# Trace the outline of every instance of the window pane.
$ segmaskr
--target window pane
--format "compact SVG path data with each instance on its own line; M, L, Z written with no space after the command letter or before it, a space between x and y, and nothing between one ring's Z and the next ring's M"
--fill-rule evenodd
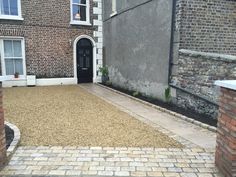
M13 57L12 44L12 40L4 40L4 56L7 57Z
M13 15L17 16L18 14L18 6L17 1L19 0L9 0L10 2L10 15Z
M86 4L86 0L73 0L73 3L84 4Z
M73 5L73 20L84 21L86 21L86 6L83 6Z
M21 41L13 41L13 45L14 57L22 57Z
M10 9L9 5L8 0L0 0L1 4L0 2L1 8L1 14L4 15L9 15L10 13L9 9Z
M80 6L80 10L81 16L80 14L81 18L81 21L86 21L86 7L84 6Z
M16 59L14 60L15 64L15 72L17 72L21 75L23 75L23 66L22 59Z
M81 19L79 6L77 5L73 5L73 20L80 20Z
M14 75L14 68L13 59L6 59L5 62L6 71L6 75Z

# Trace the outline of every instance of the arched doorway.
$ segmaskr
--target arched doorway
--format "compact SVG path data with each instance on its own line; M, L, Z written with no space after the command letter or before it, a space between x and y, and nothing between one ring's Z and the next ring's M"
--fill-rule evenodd
M93 46L90 40L86 38L83 38L79 40L76 45L76 51L77 75L78 83L86 83L93 82Z

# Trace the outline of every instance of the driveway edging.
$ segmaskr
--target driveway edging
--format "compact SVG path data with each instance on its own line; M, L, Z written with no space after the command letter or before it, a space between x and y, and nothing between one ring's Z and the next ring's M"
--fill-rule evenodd
M142 100L129 95L119 91L103 85L98 83L95 84L106 89L107 89L114 92L127 97L131 99L139 102L158 110L169 114L177 118L184 120L193 124L201 127L202 128L206 129L215 133L216 131L217 133L217 128L201 122L189 117L183 115L169 110L161 107Z
M7 154L8 160L11 156L16 150L17 147L20 141L20 136L21 136L19 128L15 125L6 121L5 120L5 125L9 126L14 132L14 138L9 147L7 150Z

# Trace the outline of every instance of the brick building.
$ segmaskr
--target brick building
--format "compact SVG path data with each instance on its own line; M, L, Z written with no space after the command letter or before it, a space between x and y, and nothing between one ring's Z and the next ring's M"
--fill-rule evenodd
M39 0L0 0L1 7L0 16L0 44L1 66L1 74L7 81L3 82L3 86L27 85L27 76L30 75L36 76L36 85L42 85L67 84L76 84L79 82L96 82L100 79L98 75L98 69L102 64L102 5L101 0L51 0L47 1Z

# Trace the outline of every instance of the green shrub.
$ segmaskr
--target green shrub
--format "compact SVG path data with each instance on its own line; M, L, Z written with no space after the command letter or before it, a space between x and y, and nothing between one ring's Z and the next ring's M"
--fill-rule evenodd
M103 66L105 67L100 67L99 70L102 74L102 76L108 76L109 73L108 68L107 66Z
M165 89L165 100L166 102L170 102L171 100L171 96L172 98L171 93L171 88L169 87Z
M135 91L135 93L134 91L132 95L135 97L139 96L140 93L137 91Z

